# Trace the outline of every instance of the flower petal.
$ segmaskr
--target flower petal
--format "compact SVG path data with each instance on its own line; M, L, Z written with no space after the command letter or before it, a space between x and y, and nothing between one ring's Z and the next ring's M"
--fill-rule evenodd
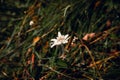
M58 40L56 39L51 39L51 41L55 41L54 42Z
M67 35L69 34L65 35L65 39L70 35Z
M68 41L66 39L63 43L62 41L63 44L68 43Z
M62 43L59 41L58 40L55 44L57 45L61 45Z
M64 40L67 40L67 42L70 37L68 37Z
M53 48L55 45L56 44L53 44L49 47Z
M58 37L62 36L61 35L60 31L59 33L58 31Z

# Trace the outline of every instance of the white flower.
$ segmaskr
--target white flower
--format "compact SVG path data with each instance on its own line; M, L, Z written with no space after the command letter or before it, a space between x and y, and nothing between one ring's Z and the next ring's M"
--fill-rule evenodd
M67 37L70 35L66 34L68 35L61 35L60 31L59 33L58 31L58 37L55 38L57 39L51 39L52 43L51 41L51 47L50 45L51 48L57 45L59 45L63 44L68 43L68 39L71 37Z
M31 27L34 23L34 21L30 21L29 24Z
M74 45L75 41L78 40L78 37L74 36L73 40L72 40L71 44Z
M79 39L77 38L79 37L74 36L73 40L71 41L74 42Z

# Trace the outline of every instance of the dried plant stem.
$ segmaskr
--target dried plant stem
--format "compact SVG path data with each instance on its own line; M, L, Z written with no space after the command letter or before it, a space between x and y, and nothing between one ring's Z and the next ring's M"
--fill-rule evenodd
M87 46L83 44L84 48L85 47L89 54L95 67L96 69L96 71L98 75L100 78L101 79L102 79L101 75L95 62L94 57L93 57L91 52Z
M90 80L92 80L94 79L89 76L84 74L82 76Z
M111 28L103 32L98 34L97 36L96 34L97 38L96 39L91 41L90 44L93 44L101 40L106 38L107 36L115 31L120 29L120 27L118 26Z
M96 65L102 64L104 62L106 62L111 59L115 58L119 55L120 51L117 52L113 54L116 54L114 55L101 60L95 62ZM91 64L87 67L94 67L95 65L93 64Z
M48 32L42 35L41 38L43 38L56 29L57 25L56 23L53 28Z
M60 72L51 67L50 67L47 65L45 65L41 64L41 66L45 67L58 74L66 77L72 80L77 80L75 78L71 77Z

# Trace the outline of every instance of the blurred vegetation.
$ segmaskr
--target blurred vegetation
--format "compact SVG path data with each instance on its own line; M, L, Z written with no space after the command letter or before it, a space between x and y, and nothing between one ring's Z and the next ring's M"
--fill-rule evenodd
M120 35L120 0L15 0L17 1L9 0L0 0L0 80L67 80L65 79L72 80L111 80L120 80ZM68 33L71 37L68 43L64 45L50 48L50 40L57 36L58 30L64 35ZM85 40L82 38L87 34L91 33L95 33L95 36ZM73 43L72 42L75 35L78 39ZM29 25L32 20L33 24Z

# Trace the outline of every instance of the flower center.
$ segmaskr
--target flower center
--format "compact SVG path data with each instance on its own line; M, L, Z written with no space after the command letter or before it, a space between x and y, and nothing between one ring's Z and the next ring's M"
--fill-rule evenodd
M65 38L62 36L60 37L58 37L58 41L62 42Z

